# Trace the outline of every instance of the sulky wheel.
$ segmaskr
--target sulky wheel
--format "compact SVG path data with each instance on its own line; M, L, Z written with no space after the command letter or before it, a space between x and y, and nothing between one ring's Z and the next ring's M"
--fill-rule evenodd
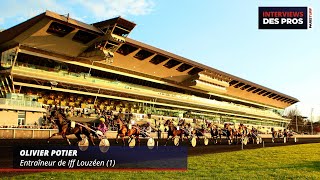
M204 137L204 145L207 146L209 142L209 139L206 137Z
M155 145L155 142L153 138L149 138L147 142L147 145L149 149L153 149Z
M89 142L87 138L83 138L82 140L78 142L79 149L82 151L86 151L87 150L89 146Z
M175 146L179 146L179 137L175 137L174 140L174 144Z
M106 139L101 139L100 143L99 144L99 148L101 152L105 153L109 150L110 144L108 140L109 139L104 138Z
M192 137L191 142L192 147L195 147L197 143L196 137Z
M133 138L129 138L128 143L130 148L131 148L135 147L136 141L134 137Z
M257 136L256 140L256 144L260 144L260 140Z
M243 144L246 145L247 145L248 141L248 137L244 137L243 140Z

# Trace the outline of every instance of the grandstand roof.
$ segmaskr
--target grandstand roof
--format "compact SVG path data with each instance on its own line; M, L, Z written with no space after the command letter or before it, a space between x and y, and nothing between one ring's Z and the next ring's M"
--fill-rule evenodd
M164 54L173 58L176 59L180 60L182 62L189 63L195 67L197 67L203 69L206 73L215 72L227 77L231 78L231 79L240 82L238 83L243 82L244 84L248 84L255 87L260 88L285 97L289 98L298 102L299 100L293 97L279 92L263 86L241 78L227 73L219 70L197 62L183 57L169 52L163 50L146 44L129 38L127 38L127 43L140 46L162 54Z
M120 47L116 53L114 63L111 65L101 62L97 62L98 65L120 71L127 72L162 81L182 86L187 82L198 80L199 74L203 74L212 78L227 82L229 84L226 92L213 92L217 94L234 97L241 97L248 100L262 102L269 104L274 101L279 101L280 104L274 105L278 107L286 107L299 101L298 99L263 86L257 84L194 61L149 45L143 43L127 37L125 44ZM102 41L106 33L106 29L110 26L118 23L130 31L134 28L136 24L120 17L115 18L95 23L91 25L72 19L67 15L60 15L50 11L47 11L0 33L0 51L14 47L20 44L26 46L33 48L80 59L90 65L92 60L84 60L80 55L96 43ZM50 34L47 29L52 22L58 22L70 28L70 30L58 38ZM92 36L92 38L85 42L81 42L73 40L75 33L81 30ZM255 99L252 95L259 95L261 100ZM129 49L129 54L121 51ZM206 90L194 89L200 91L205 92Z

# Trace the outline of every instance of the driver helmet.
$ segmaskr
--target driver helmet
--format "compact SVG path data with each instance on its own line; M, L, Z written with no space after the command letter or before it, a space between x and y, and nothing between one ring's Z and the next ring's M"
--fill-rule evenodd
M105 121L105 119L101 117L99 120L104 123Z

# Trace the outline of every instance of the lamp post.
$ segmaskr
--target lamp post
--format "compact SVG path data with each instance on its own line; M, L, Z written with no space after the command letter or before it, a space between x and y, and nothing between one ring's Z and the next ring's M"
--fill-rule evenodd
M311 120L311 135L313 135L313 107L311 110L311 115L310 120L311 118L310 122Z
M91 72L92 67L95 61L92 61L88 74L92 73Z
M295 105L295 111L296 125L296 131L298 134L298 129L297 116L297 105Z

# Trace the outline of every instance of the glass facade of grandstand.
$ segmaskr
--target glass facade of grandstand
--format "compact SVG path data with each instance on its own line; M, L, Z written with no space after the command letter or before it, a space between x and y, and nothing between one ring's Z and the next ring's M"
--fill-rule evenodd
M45 90L29 87L22 87L19 93L33 95L37 95L37 102L49 105L55 105L63 107L89 108L93 109L96 107L102 109L106 107L109 110L128 112L154 114L166 116L203 119L212 120L222 123L230 121L247 124L278 126L285 126L284 122L267 122L252 118L246 118L223 115L225 113L215 113L201 112L201 110L197 110L193 113L188 113L187 108L174 108L156 104L156 100L159 96L170 99L182 99L196 105L200 102L209 106L228 109L254 115L277 118L281 117L282 111L277 111L273 109L268 109L261 107L255 107L238 104L225 100L220 101L216 100L212 97L209 99L172 91L170 91L170 87L163 87L159 84L154 84L153 87L147 86L148 82L131 78L108 73L96 70L91 70L87 67L71 65L47 59L25 54L19 54L14 69L21 74L26 73L30 78L19 79L19 82L23 82L28 83L36 78L41 82L49 84L48 78L53 80L58 79L65 83L58 83L53 89L59 88L73 90L81 90L81 85L89 84L93 87L108 90L113 89L118 91L110 94L110 95L119 93L124 95L124 92L135 94L140 94L149 95L149 97L154 97L154 103L143 102L145 103L125 101L115 99L103 98L102 99L79 94L74 94L59 92L53 92L49 90ZM3 103L9 103L15 105L22 103L28 103L16 100L2 99ZM76 82L80 87L68 86L66 82ZM86 89L93 94L98 91ZM131 96L129 94L122 96L124 97ZM39 107L39 103L33 105Z

